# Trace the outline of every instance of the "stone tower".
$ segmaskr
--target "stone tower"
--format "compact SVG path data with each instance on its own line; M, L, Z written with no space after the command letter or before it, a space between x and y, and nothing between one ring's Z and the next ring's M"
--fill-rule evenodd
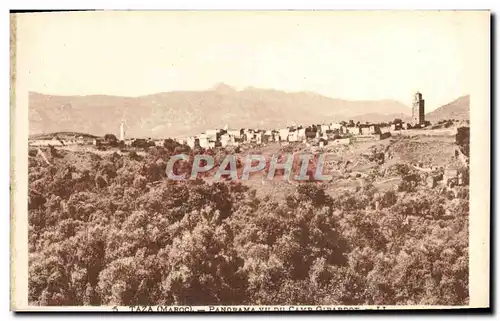
M415 124L423 125L425 122L425 101L422 97L422 93L419 92L415 93L414 98L412 105L412 123Z
M121 121L120 130L120 141L124 141L125 139L125 127L124 120Z

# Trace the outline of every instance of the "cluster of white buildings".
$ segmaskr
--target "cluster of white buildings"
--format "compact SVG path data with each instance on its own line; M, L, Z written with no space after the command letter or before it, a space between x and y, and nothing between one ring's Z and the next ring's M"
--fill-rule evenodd
M349 144L351 139L364 140L375 140L380 139L383 134L388 133L392 130L391 126L382 127L374 124L348 124L343 122L341 123L317 124L306 126L289 126L285 128L277 129L229 129L227 126L223 129L214 129L208 130L199 135L176 139L180 144L186 144L192 148L196 147L207 148L238 146L241 144L259 144L275 142L285 143L294 142L315 142L319 145L332 144Z
M367 140L379 140L383 134L402 129L398 124L383 127L373 124L358 124L342 122L340 123L316 124L305 126L290 126L279 129L229 129L226 125L225 129L210 129L199 135L176 139L176 141L194 148L198 146L205 149L220 147L238 146L242 144L265 144L275 142L285 144L293 142L305 142L309 144L321 146L327 145L350 144L352 140L362 141ZM74 135L76 136L60 138L56 136L51 139L39 140L30 140L30 145L43 146L87 145L92 144L97 146L109 143L105 138L92 138ZM138 147L151 146L163 146L164 139L142 139L126 138L123 121L120 127L120 138L115 140L122 143L126 146Z
M192 148L198 146L204 148L209 148L233 146L237 146L243 143L251 143L260 144L268 138L275 139L275 133L272 131L268 131L249 129L216 129L208 130L201 134L196 136L191 136L186 138L176 139L180 143L186 144Z

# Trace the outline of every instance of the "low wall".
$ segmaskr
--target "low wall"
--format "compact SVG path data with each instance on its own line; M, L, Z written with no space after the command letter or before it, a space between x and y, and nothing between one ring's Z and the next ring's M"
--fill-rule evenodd
M358 135L353 138L357 141L369 141L380 140L380 135L378 134L373 134L371 135Z
M336 139L332 141L328 141L328 145L347 145L351 143L351 142L350 138L339 138L341 139Z

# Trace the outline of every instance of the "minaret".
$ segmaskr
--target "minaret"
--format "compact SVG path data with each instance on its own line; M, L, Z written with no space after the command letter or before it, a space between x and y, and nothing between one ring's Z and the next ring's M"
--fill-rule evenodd
M422 97L422 93L418 92L414 94L414 99L412 105L412 120L413 124L419 124L421 125L425 123L425 101Z
M120 141L124 141L125 139L125 127L124 120L122 119L120 127Z

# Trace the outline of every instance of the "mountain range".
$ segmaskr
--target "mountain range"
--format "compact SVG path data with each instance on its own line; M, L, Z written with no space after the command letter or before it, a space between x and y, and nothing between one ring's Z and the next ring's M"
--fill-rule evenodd
M426 114L426 120L433 122L435 122L446 119L466 120L470 120L470 95L460 97L453 101L438 108L430 113Z
M250 87L238 91L230 86L221 83L208 90L202 91L175 91L135 97L127 97L103 95L71 96L47 95L33 92L29 92L29 130L31 135L63 131L82 132L97 135L109 133L118 134L120 124L123 118L128 137L177 137L197 134L212 128L223 128L226 124L231 128L276 128L296 124L322 123L345 120L381 122L391 121L395 118L411 119L411 108L395 100L353 101L331 98L309 92L288 92ZM463 112L455 112L454 108L464 109L465 100L458 103L449 103L443 112L435 111L430 114L439 118L451 113L465 115Z

